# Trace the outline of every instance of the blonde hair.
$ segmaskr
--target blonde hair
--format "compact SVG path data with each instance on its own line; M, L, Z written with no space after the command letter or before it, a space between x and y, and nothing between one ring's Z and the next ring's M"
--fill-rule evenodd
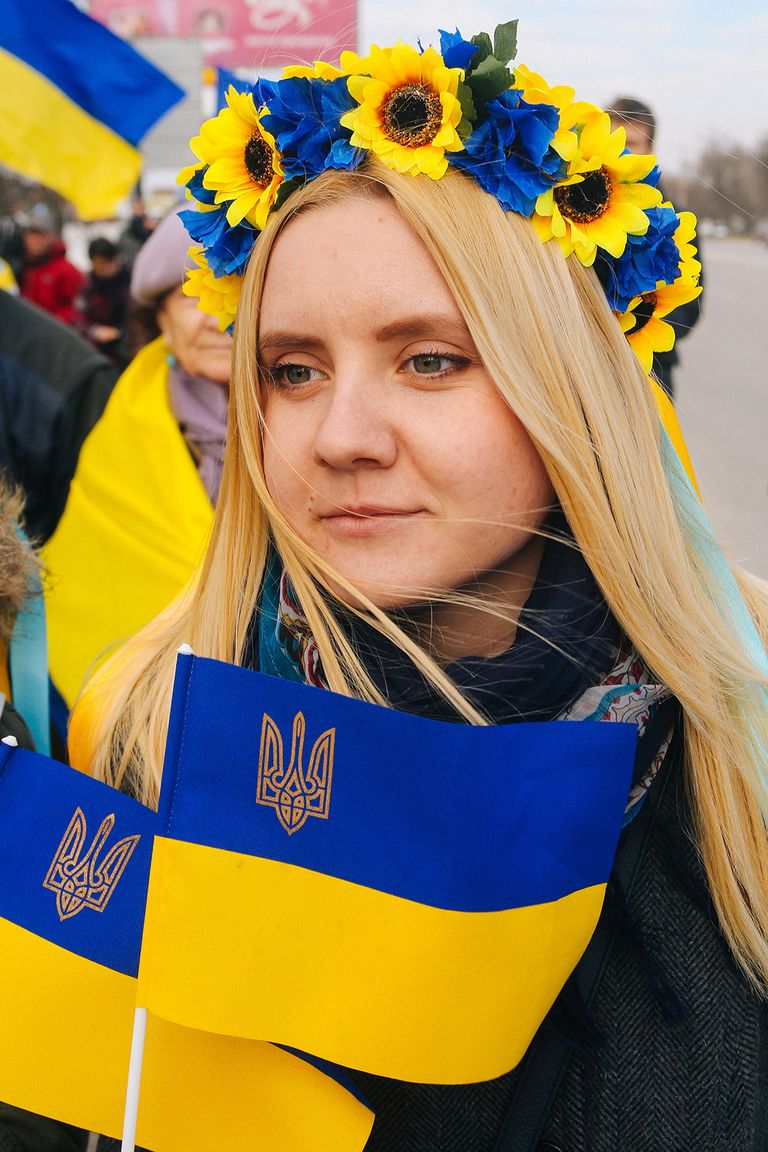
M316 640L328 684L334 691L384 703L346 638L333 611L329 581L353 593L353 587L296 537L270 498L263 474L261 385L256 354L259 306L271 246L293 216L349 197L388 196L428 249L451 289L488 372L528 432L543 461L578 543L614 616L648 665L680 701L684 716L687 777L703 860L722 929L736 958L757 987L768 986L768 872L765 819L768 801L753 732L767 730L757 688L763 681L726 626L727 606L717 602L713 581L666 480L658 449L659 423L650 388L612 314L593 271L563 258L555 242L543 245L528 222L504 211L474 183L451 169L441 181L403 177L372 160L355 173L327 172L294 193L269 221L254 250L246 277L236 326L226 465L211 543L201 568L184 594L108 662L86 689L72 723L88 769L118 785L130 787L145 803L156 804L177 646L187 641L198 654L241 663L263 578L270 536L274 540ZM363 614L392 639L470 723L485 722L426 651L362 596ZM736 573L757 624L765 626L768 604L765 585Z

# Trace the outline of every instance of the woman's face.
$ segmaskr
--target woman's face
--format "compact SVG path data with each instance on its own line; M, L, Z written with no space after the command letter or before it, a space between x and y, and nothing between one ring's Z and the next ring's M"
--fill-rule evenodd
M203 377L226 386L230 381L232 340L228 334L219 332L217 321L212 317L200 311L195 298L184 296L181 286L167 295L158 310L157 319L161 332L170 351L184 370L195 376Z
M482 363L450 290L425 247L389 201L353 199L305 212L289 223L275 244L268 267L261 306L259 347L266 385L264 455L269 493L296 533L383 609L415 603L419 591L455 589L489 573L514 566L553 499L550 481L526 431L502 399Z

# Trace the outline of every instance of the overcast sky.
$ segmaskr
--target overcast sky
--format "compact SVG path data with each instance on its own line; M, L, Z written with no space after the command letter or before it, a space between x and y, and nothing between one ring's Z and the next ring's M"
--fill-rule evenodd
M435 38L435 27L459 28L466 37L513 17L520 18L517 59L542 74L549 83L566 83L576 88L577 96L603 105L619 94L636 96L652 106L659 124L656 147L662 169L677 170L712 141L726 146L734 141L750 147L768 134L768 101L764 96L768 46L768 6L764 0L640 0L510 0L508 5L495 0L439 4L425 0L360 0L360 46L375 42L387 46L400 37L414 43L419 35L424 44Z

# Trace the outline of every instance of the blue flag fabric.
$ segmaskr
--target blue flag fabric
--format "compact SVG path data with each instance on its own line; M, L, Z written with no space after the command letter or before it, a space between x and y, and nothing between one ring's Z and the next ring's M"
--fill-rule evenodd
M161 1016L213 1031L266 1038L345 1065L399 1078L448 1083L492 1078L514 1066L593 933L609 875L628 791L636 743L634 725L563 722L476 727L431 721L217 662L181 654L177 668L139 982L141 1001ZM173 979L160 960L173 954Z
M130 976L138 973L141 936L156 814L120 792L43 756L0 744L0 916L37 936L84 959Z
M226 106L226 94L230 87L234 87L236 91L241 93L250 90L251 84L247 81L242 79L232 72L224 68L217 68L217 110L220 111Z

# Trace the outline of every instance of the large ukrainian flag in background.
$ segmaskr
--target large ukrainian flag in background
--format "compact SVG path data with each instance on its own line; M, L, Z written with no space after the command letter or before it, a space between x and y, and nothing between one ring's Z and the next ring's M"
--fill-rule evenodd
M0 1100L116 1138L121 1134L136 995L136 978L156 814L110 788L54 761L0 743ZM272 1152L361 1152L373 1122L371 1112L336 1080L334 1073L266 1043L198 1032L150 1017L147 1033L138 1127L139 1144L156 1152L240 1152L245 1148L268 1148Z
M137 146L146 133L185 93L175 83L121 39L82 12L69 0L2 0L0 24L0 163L52 188L71 201L84 220L111 216L117 203L130 193L138 178L142 159Z
M618 723L557 722L481 728L426 720L209 660L179 655L148 900L137 1000L155 1014L213 1032L269 1039L356 1068L395 1078L434 1083L472 1082L496 1077L516 1065L594 931L612 863L631 777L637 729Z

